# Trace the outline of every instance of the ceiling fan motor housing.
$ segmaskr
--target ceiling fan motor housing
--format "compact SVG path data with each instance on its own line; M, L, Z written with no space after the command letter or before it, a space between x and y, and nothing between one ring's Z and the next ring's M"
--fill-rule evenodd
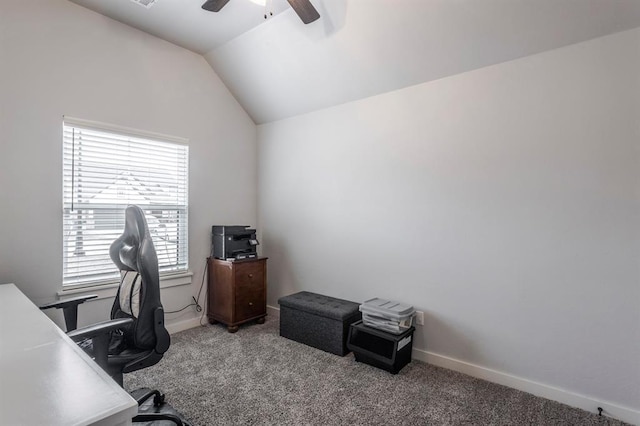
M308 24L318 19L320 16L315 8L309 0L287 0L290 5L298 15L304 24ZM202 9L213 12L219 12L230 0L207 0L202 6ZM131 0L134 1L156 1L154 0ZM265 13L265 19L267 16Z

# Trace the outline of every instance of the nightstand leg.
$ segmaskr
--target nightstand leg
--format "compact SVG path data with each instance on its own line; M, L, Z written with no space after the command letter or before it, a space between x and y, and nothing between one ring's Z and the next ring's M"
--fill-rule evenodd
M228 326L227 328L229 333L234 333L238 331L239 327L237 326Z

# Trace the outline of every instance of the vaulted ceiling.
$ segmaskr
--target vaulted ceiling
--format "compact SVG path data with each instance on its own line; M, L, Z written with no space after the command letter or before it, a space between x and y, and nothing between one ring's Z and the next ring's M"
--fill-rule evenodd
M75 3L158 37L198 53L203 54L217 47L263 23L266 11L269 19L289 8L287 0L232 0L218 13L208 12L201 7L206 0L69 0ZM148 7L141 6L146 3Z
M204 12L200 7L204 0L157 0L155 5L147 10L129 0L71 0L120 21L204 55L211 66L257 124L270 122L487 66L640 26L640 0L310 0L322 17L309 25L304 25L285 0L272 0L266 10L273 10L274 16L264 20L265 7L256 5L249 0L232 0L218 13Z

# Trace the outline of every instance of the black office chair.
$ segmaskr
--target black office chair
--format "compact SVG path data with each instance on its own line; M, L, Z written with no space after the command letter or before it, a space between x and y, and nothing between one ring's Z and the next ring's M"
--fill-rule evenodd
M121 386L123 385L123 374L148 367L158 363L170 346L170 337L164 325L164 313L160 298L159 277L157 257L144 214L140 206L127 206L125 213L125 228L123 234L113 242L110 248L110 257L121 272L121 280L115 300L111 310L111 320L77 329L77 315L78 305L97 296L93 295L76 297L41 306L41 309L54 308L63 309L68 335L89 353L102 368ZM183 424L180 418L173 414L159 413L137 415L132 421L170 420L179 425ZM135 392L139 407L153 395L156 408L164 404L164 395L155 389L144 392Z

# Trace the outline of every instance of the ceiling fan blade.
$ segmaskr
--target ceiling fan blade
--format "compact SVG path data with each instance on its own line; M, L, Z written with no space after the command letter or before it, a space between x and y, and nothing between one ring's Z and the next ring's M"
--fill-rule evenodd
M221 10L228 2L230 0L208 0L202 5L202 9L213 12L217 12Z
M298 15L304 24L308 24L318 19L320 16L318 12L310 2L309 0L287 0L291 6Z

